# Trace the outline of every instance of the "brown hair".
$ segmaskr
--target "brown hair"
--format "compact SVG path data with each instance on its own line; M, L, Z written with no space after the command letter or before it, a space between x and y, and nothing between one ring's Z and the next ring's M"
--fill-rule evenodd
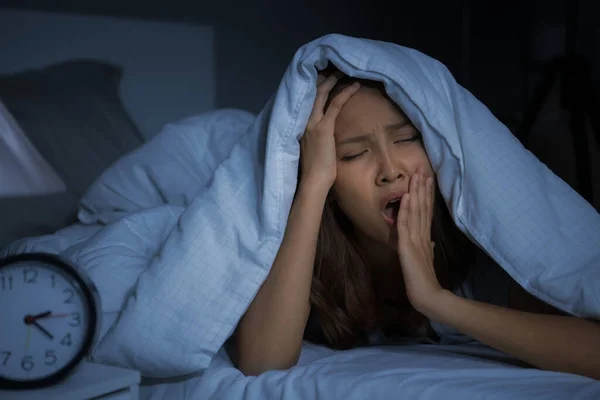
M388 337L413 337L422 326L429 334L433 333L427 319L412 307L407 299L399 263L385 270L369 266L364 250L359 246L352 223L331 197L331 192L323 212L318 238L310 298L311 310L304 339L338 349L347 349L367 344L369 332L378 328ZM475 250L474 246L454 224L440 192L437 188L432 225L432 239L436 244L434 252L434 265L438 279L444 288L452 290L463 281ZM359 79L343 76L331 91L325 110L329 105L330 101L346 87L358 80L362 86L376 88L389 99L381 82ZM335 72L330 68L328 73Z

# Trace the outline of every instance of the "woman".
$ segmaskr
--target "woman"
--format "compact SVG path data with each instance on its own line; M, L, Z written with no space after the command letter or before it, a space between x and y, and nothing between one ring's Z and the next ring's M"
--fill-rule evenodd
M455 226L435 185L435 176L418 132L400 108L387 96L381 83L349 78L336 71L325 78L321 74L314 107L301 142L300 179L283 240L268 277L240 322L235 337L238 367L246 374L255 375L271 369L287 369L298 361L303 339L340 349L378 343L378 337L396 341L410 337L434 342L442 340L445 326L539 368L580 374L600 379L600 328L596 323L566 315L530 295L511 279L506 288L506 304L496 305L471 295L482 280L466 279L479 251ZM479 288L479 292L489 292L491 288Z

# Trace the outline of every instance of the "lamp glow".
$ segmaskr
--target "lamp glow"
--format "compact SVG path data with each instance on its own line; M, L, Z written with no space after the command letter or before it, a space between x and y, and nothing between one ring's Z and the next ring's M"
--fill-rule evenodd
M66 191L66 186L57 173L47 162L30 141L1 101L0 102L0 197L11 197L36 196Z

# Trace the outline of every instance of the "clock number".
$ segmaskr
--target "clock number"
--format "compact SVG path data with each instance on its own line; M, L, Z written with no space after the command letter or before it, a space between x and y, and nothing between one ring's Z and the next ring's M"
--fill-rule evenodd
M57 358L55 355L55 351L53 350L47 350L45 356L45 365L52 365L56 363L57 359Z
M23 278L25 283L37 283L37 277L38 273L37 270L30 268L25 268L23 272L24 277Z
M68 346L70 347L72 345L71 334L69 333L67 333L60 342L61 345Z
M7 276L9 277L4 276L0 277L0 278L2 289L3 290L12 290L13 284L12 276Z
M80 325L80 317L79 313L75 312L74 312L70 314L72 318L69 323L69 325L75 327Z
M22 359L21 364L21 366L23 370L28 371L28 372L32 370L34 366L33 360L32 356L26 356Z
M2 354L4 355L4 359L2 363L2 365L6 366L10 357L12 353L8 351L3 351Z
M74 293L72 289L64 289L63 292L67 297L64 301L63 303L67 304L71 304L73 303L72 299L74 295Z

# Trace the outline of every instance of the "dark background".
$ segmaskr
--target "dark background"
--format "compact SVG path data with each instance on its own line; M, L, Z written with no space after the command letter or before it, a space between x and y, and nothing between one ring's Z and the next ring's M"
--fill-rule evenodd
M0 7L163 21L194 23L211 26L215 31L216 65L216 107L236 107L258 112L275 90L284 71L296 50L305 43L327 33L338 33L393 42L418 49L438 59L446 65L459 81L489 107L496 116L515 131L530 99L532 90L538 83L547 59L563 54L565 46L565 10L569 0L519 1L515 0L493 1L456 0L384 1L333 0L329 1L306 0L284 1L250 0L193 1L187 0L149 1L139 0L0 0ZM596 0L580 0L576 26L578 34L576 50L585 57L591 68L596 93L600 80L600 56L596 49L600 36L597 26L600 6ZM568 132L549 132L553 126L546 126L542 138L534 136L529 146L538 156L567 181L576 186L573 151L566 157L564 142L570 140ZM600 180L597 145L590 145L594 183Z
M521 111L523 84L527 74L534 78L540 71L539 59L562 52L564 43L565 0L524 1L510 0L498 1L432 0L410 1L307 0L285 1L250 0L192 1L186 0L153 1L141 0L0 0L0 7L122 17L161 21L178 21L213 26L216 36L218 89L217 99L219 108L233 106L258 111L275 88L284 70L296 50L303 44L322 35L333 32L388 41L419 49L445 63L458 79L497 113L507 117ZM600 57L595 49L600 33L597 27L600 5L595 0L580 0L579 36L578 47L594 66L596 78L600 77ZM243 71L252 71L251 75L240 74L241 53L248 53ZM529 65L523 65L523 56L530 47L532 59Z

